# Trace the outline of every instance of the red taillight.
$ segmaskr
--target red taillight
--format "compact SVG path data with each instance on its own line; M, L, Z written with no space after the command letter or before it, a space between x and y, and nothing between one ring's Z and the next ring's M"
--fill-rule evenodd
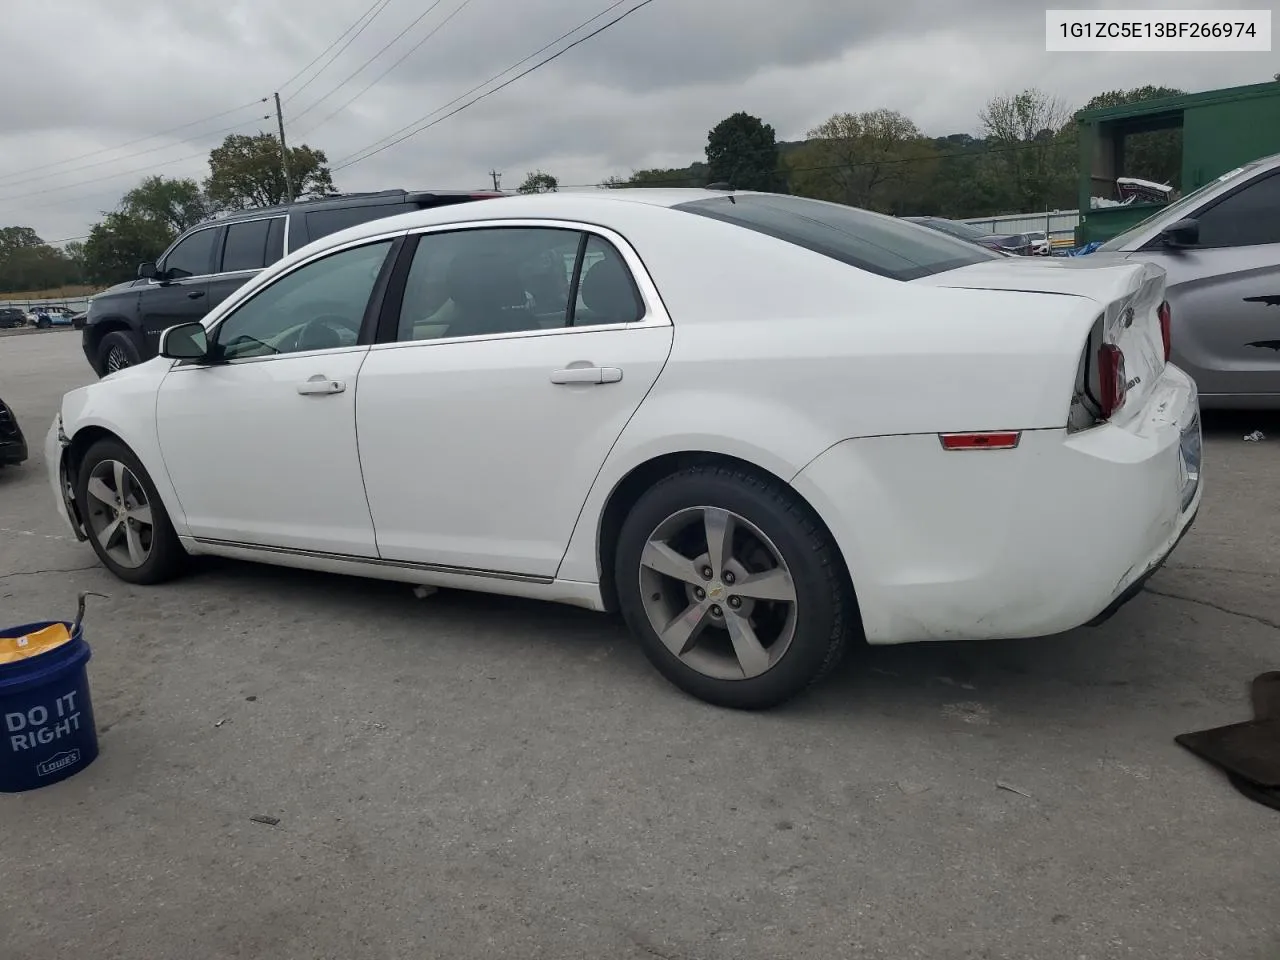
M1020 437L1020 432L1016 431L943 434L939 435L943 448L950 451L971 450L1010 449L1017 447Z
M1100 415L1102 419L1107 419L1123 404L1127 388L1127 382L1123 352L1115 344L1104 344L1099 348L1098 359L1100 390L1099 400L1101 408Z
M1169 362L1171 358L1171 309L1168 301L1163 301L1157 310L1160 325L1165 361Z

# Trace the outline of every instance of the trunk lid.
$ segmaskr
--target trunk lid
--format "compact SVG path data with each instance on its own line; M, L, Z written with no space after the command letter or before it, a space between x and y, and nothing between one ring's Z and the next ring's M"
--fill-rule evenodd
M948 288L1012 291L1074 297L1087 302L1101 322L1097 330L1103 343L1117 346L1123 355L1126 389L1124 401L1111 416L1112 422L1124 422L1139 413L1165 367L1164 343L1158 311L1165 298L1165 270L1157 265L1127 260L1122 256L1094 254L1087 257L1046 259L1018 258L987 261L911 281L917 284ZM1091 336L1091 362L1096 362L1096 347Z

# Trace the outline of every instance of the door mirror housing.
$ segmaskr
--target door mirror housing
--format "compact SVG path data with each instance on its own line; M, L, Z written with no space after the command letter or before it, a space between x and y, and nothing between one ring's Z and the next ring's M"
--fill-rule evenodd
M158 275L157 263L153 262L146 262L139 264L137 270L137 279L155 279Z
M1199 240L1199 221L1191 217L1177 221L1165 227L1160 234L1160 238L1164 245L1171 248L1178 248L1191 247L1197 245Z
M178 360L206 360L209 353L208 333L203 324L195 322L173 326L163 331L160 339L159 352L162 357Z

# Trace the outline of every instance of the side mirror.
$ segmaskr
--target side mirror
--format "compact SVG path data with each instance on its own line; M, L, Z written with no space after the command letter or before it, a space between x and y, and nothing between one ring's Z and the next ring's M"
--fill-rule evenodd
M208 334L204 326L197 321L173 326L163 331L160 338L159 352L162 357L179 360L204 360L209 352Z
M1199 221L1191 217L1177 221L1165 227L1160 234L1160 238L1164 245L1171 248L1179 248L1195 246L1199 241Z
M157 277L158 273L156 262L145 262L140 264L137 269L137 275L138 279L153 279Z

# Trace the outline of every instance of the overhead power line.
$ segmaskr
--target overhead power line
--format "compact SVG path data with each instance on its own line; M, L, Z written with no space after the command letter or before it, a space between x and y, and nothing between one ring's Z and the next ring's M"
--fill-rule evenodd
M318 70L297 89L283 99L286 103L295 98L322 74L350 45L386 8L392 0L378 0L370 15L346 40Z
M454 18L460 12L474 0L463 0L460 4L443 20L431 30L385 70L359 91L348 99L318 122L309 128L306 132L299 136L308 136L331 119L351 105L356 100L365 94L418 49L429 40ZM395 39L403 36L405 32L422 19L421 16ZM427 10L427 14L438 5L439 0ZM388 44L379 54L387 49L391 44ZM330 94L337 91L336 87ZM311 106L318 105L319 101ZM376 59L377 55L370 59ZM356 75L352 73L352 78ZM356 73L361 72L357 69ZM342 83L337 86L341 87Z
M99 149L58 161L47 161L37 166L0 174L0 181L28 173L47 171L51 167L112 152L150 140L218 119L267 101L267 96L224 111L165 130L151 134L111 147ZM0 187L8 185L0 182Z
M79 182L22 194L18 196L0 198L0 202L11 204L31 197L68 190L125 176L141 173L146 174L164 167L194 159L207 158L209 153L205 151L156 163L146 166L118 172ZM270 118L269 115L236 125L235 129ZM84 196L66 198L67 202L86 198L95 194L82 195ZM41 204L36 206L64 205L62 200L52 204Z
M515 69L622 4L626 0L617 0L613 4L523 59L439 108L345 158L332 168L335 172L367 159L408 139L451 117L551 62L585 41L591 39L625 19L654 0L643 0L593 31L577 39L554 54L536 63L500 84L430 122L421 123Z
M196 136L159 145L118 157L114 157L79 166L7 183L0 183L0 189L6 189L23 184L44 181L76 172L119 162L199 140L221 135L244 126L248 121L241 121L221 129L206 132ZM0 197L0 200L11 199L7 197Z
M316 63L364 20L383 0L375 0L372 4L349 26L314 58L287 80L279 85L279 89L284 89L304 74Z

